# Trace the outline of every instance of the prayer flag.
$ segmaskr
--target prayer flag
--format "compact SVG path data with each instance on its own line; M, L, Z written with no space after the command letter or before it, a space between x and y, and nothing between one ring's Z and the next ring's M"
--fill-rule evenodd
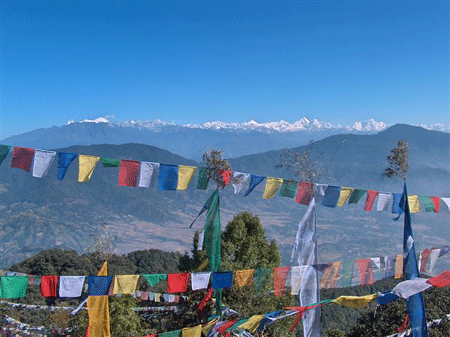
M11 299L22 298L25 296L28 284L28 276L2 276L0 279L0 298L7 299Z
M360 273L361 285L362 286L369 284L373 284L374 280L373 270L372 269L371 264L371 260L369 259L357 259L356 262L357 267Z
M147 281L151 287L153 287L158 283L163 280L166 280L167 278L167 274L142 274L142 275Z
M357 204L362 197L363 197L366 192L366 190L364 189L354 189L351 194L349 200L349 204Z
M179 165L178 170L178 177L177 190L186 190L191 180L197 169L197 167L191 166L189 166Z
M441 198L445 205L447 206L448 210L450 210L450 198L445 197L445 198L443 197Z
M233 181L234 193L237 194L238 194L246 183L247 183L250 178L250 174L248 173L235 172L233 173L233 177L235 181L234 183Z
M341 287L350 287L352 284L353 274L354 262L343 261L341 267L341 277L339 283Z
M107 261L105 261L102 265L102 266L98 273L97 272L97 276L107 276Z
M39 150L35 150L35 152L32 171L32 176L40 178L44 177L47 173L50 167L53 162L57 152L53 151Z
M303 273L307 270L307 266L292 266L290 270L290 280L291 294L294 295L298 295L300 291L302 278Z
M342 189L338 186L334 186L328 185L328 186L325 192L325 196L322 202L323 207L324 206L331 207L335 207L339 199L340 195L340 189Z
M377 205L377 211L387 211L389 206L389 204L392 198L392 194L390 193L385 193L381 192L383 193L379 193Z
M191 273L191 286L192 290L206 289L208 286L210 280L211 274L211 272L200 272L198 273Z
M431 212L435 211L435 205L432 201L429 196L420 196L420 199L423 205L426 212Z
M216 189L210 197L205 204L203 208L208 210L207 211L205 226L204 241L203 247L204 246L207 252L211 271L217 271L221 269L221 232L220 209L219 191Z
M185 328L181 329L181 331L182 337L201 337L202 327L202 325L197 325L199 326L189 328Z
M424 249L420 254L419 262L420 260L419 271L422 272L426 272L427 270L427 263L431 253L431 250L427 249Z
M81 296L84 284L85 278L85 276L60 276L59 281L59 297L69 297L67 298L79 297Z
M197 189L206 190L208 186L208 183L210 178L208 174L208 171L209 169L205 167L199 167L198 170L198 176Z
M255 270L254 276L255 292L256 293L258 294L262 292L267 281L271 278L272 274L272 268L263 268ZM273 281L272 284L273 286Z
M251 285L253 282L254 271L253 269L251 270L239 270L235 271L235 285L238 287L242 287Z
M178 273L174 274L168 274L168 279L167 277L168 283L168 293L185 292L187 289L190 274L188 273Z
M100 158L100 157L85 155L80 155L79 158L79 171L78 182L82 183L87 182L89 181L98 162Z
M89 320L89 337L111 337L110 328L109 307L109 303L108 296L89 296L88 299L87 304Z
M325 269L324 273L320 282L320 288L327 289L336 287L339 276L339 274L341 266L341 262L335 262Z
M88 276L87 280L88 284L88 296L100 296L107 295L112 281L112 276Z
M372 266L375 266L375 269L373 270L379 271L381 268L381 259L380 257L376 257L374 258L370 258L371 262L372 262Z
M323 200L325 195L325 192L328 186L327 184L320 184L316 183L315 185L314 183L314 196L316 203L316 205L320 205ZM308 202L307 206L309 204Z
M354 189L353 188L345 187L341 187L341 189L339 199L337 205L338 207L342 207L350 196Z
M232 285L232 276L233 276L232 272L213 272L212 277L212 287L214 290L219 289L226 288L230 288Z
M284 197L293 198L295 197L296 192L298 184L298 181L294 180L283 180L283 182L281 186L279 195Z
M176 165L160 164L160 169L158 178L159 190L176 190L178 182L178 166Z
M400 215L404 213L404 211L402 207L400 207L400 202L402 198L402 194L396 193L394 193L393 196L392 213L395 213Z
M134 294L136 290L137 283L139 278L139 275L115 275L114 278L114 290L113 294Z
M140 162L138 161L122 159L120 164L119 173L119 186L127 186L136 187L137 183L140 164Z
M41 281L41 296L44 297L57 297L57 291L58 277L56 276L42 276Z
M227 186L231 177L232 177L233 173L233 171L227 170L223 170L221 173L221 174L223 181L223 187Z
M403 256L404 255L400 254L396 256L395 265L395 279L399 279L403 277L403 262L404 264Z
M282 296L285 290L286 286L286 280L290 270L290 267L277 267L275 268L274 269L274 288L275 296L279 297Z
M283 181L283 179L282 178L278 178L268 177L266 181L266 184L262 199L270 199L274 197L276 193L279 189Z
M58 167L57 165L58 172L58 179L61 180L63 179L69 166L77 156L77 154L71 153L58 152Z
M11 149L11 146L4 145L0 145L0 164L2 163L8 154Z
M24 170L28 172L30 172L31 168L31 165L34 157L35 151L34 149L14 146L13 151L13 155L11 165L12 168L19 168Z
M139 177L139 181L138 186L141 187L147 188L152 187L156 187L156 183L160 164L158 163L141 161L140 164Z
M298 186L297 195L295 201L297 203L305 205L309 205L311 200L313 196L314 187L313 183L304 181L300 181L299 185Z
M168 332L160 333L156 336L161 337L179 337L179 336L181 332L181 330L177 330Z
M450 286L450 270L448 270L440 273L438 276L431 278L428 279L427 282L432 285L436 287L446 287Z
M250 183L248 188L244 196L246 196L250 194L256 186L262 182L266 177L265 176L255 175L252 174L250 179Z
M371 211L372 209L373 204L376 198L379 193L379 191L371 190L367 190L367 196L365 205L364 210L367 211Z
M430 197L430 198L434 205L434 212L439 213L440 203L440 197Z
M427 282L428 279L415 278L417 279L408 280L401 282L395 286L392 290L392 292L403 298L407 299L414 295L419 293L433 286Z
M399 297L398 295L393 293L394 292L388 292L386 293L377 293L377 304L380 305L385 305L393 302L399 299Z
M416 213L420 211L420 207L418 195L410 195L409 197L408 195L408 200L410 213Z
M238 326L239 329L243 329L248 330L253 333L254 331L255 333L256 329L261 321L264 317L264 315L254 315L248 319L248 321Z
M441 249L432 249L430 255L430 266L429 271L431 272L433 269L440 255Z
M120 159L106 158L101 158L100 160L104 168L105 167L120 167L121 160Z
M333 300L333 302L339 304L343 306L355 308L360 308L364 307L378 296L377 295L376 293L374 294L362 296L341 296Z
M393 256L386 256L384 257L385 267L385 278L387 278L394 277L395 275L396 256L392 255Z

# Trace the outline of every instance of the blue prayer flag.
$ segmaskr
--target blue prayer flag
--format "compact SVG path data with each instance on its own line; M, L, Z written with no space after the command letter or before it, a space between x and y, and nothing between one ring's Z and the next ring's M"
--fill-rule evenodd
M393 193L393 200L392 209L392 213L398 214L400 215L404 213L403 207L401 205L402 194L400 193Z
M231 271L229 272L214 272L212 275L212 287L214 290L219 289L226 288L230 288L232 285L232 273Z
M175 190L177 189L178 181L178 166L176 165L160 164L159 174L158 179L158 184L159 190Z
M244 195L244 197L250 194L256 186L262 182L266 177L265 176L255 175L252 174L251 177L250 183L248 189Z
M112 280L112 276L88 276L88 296L103 296L108 294L109 288Z
M380 305L385 305L393 302L398 300L399 298L400 297L396 294L390 291L389 292L383 293L378 293L377 296L377 304Z
M77 154L71 153L58 152L58 163L57 167L58 171L58 179L61 180L63 179L66 173L67 169L72 162L77 156Z
M325 193L324 200L323 198L322 205L324 206L331 207L335 207L339 200L340 196L341 187L337 186L333 186L329 185L326 190Z

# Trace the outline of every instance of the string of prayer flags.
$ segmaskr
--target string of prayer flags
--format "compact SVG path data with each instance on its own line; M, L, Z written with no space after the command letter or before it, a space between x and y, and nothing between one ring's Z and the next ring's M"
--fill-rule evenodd
M167 274L142 274L142 275L147 281L150 286L153 287L158 283L163 280L166 280L167 278Z
M4 145L0 145L0 164L2 163L7 156L11 149L11 146Z
M252 270L237 270L235 273L235 284L237 287L241 287L248 286L252 284L253 284L253 279L255 271L256 270L250 269Z
M296 203L305 205L309 205L310 202L313 196L314 187L314 183L304 181L300 181L298 185L297 194L295 201Z
M25 296L28 284L28 276L2 276L0 279L0 298L11 299L23 298Z
M366 201L364 209L366 211L371 211L375 200L377 196L379 193L379 191L371 190L367 190L367 194Z
M135 187L137 186L137 182L140 165L140 163L141 162L132 160L122 159L120 164L118 182L119 186L128 186Z
M191 180L197 169L197 167L191 166L178 165L178 177L177 190L186 190Z
M218 289L227 288L231 288L232 284L233 273L231 272L214 272L212 275L212 287L214 290Z
M160 164L160 169L158 179L158 186L159 190L175 190L177 189L178 181L178 165Z
M103 158L103 156L100 160L104 168L105 167L120 167L121 160L119 159L107 158Z
M79 171L78 182L83 183L88 182L90 179L97 164L100 159L100 157L85 155L80 155L79 158Z
M88 279L88 296L100 296L107 295L112 281L112 276L88 276L87 281Z
M341 187L340 196L338 200L337 206L340 207L342 207L348 199L352 193L353 192L353 188L345 187Z
M274 290L275 296L279 297L283 295L286 287L286 282L290 269L290 267L278 267L274 268Z
M206 190L207 189L210 177L209 178L208 171L209 169L205 167L199 167L198 170L198 174L197 189L204 190Z
M265 176L255 175L252 174L250 179L250 183L248 188L244 196L248 196L254 189L257 185L261 183L266 177Z
M282 185L281 184L279 195L284 197L293 198L295 197L296 192L298 184L298 181L294 180L283 180Z
M357 259L356 262L357 267L360 273L361 286L373 284L374 280L373 270L372 269L371 264L371 260L369 259Z
M41 281L41 296L44 297L57 297L58 276L42 276Z
M158 163L141 161L140 164L139 177L139 181L138 186L143 188L156 187L156 183L160 164Z
M266 181L266 184L264 192L262 198L265 199L269 199L273 198L276 194L276 193L280 188L284 179L280 178L268 177Z
M354 189L351 194L349 200L349 204L357 204L362 197L363 197L366 192L366 190L364 189Z
M420 207L418 195L410 195L409 197L408 195L408 200L410 213L416 213L420 211Z
M77 154L72 153L58 152L58 163L57 167L58 173L58 179L61 180L63 179L69 166L77 156Z
M81 296L85 279L85 276L60 276L59 281L59 297L65 297L70 298L79 297Z
M115 275L114 278L114 289L113 293L116 294L123 294L121 295L130 294L134 294L136 290L137 284L139 277L139 275Z
M168 292L170 293L185 292L187 289L190 273L178 273L174 274L168 274L168 279L167 277L168 285Z
M207 288L210 280L211 274L211 272L200 272L196 273L191 273L191 286L192 290L196 290L205 289Z
M387 211L388 209L388 207L392 198L392 194L390 193L388 193L380 192L378 196L377 209L377 211Z
M372 294L363 296L340 296L332 301L333 302L339 304L343 306L354 308L360 308L364 307L378 296L377 295L376 293Z
M429 278L427 282L432 285L436 287L445 287L450 286L450 270L449 270L441 272L438 276L430 278Z
M322 204L323 206L330 207L334 208L339 200L341 187L328 185L325 194Z
M223 187L227 186L233 174L233 171L227 170L223 170L221 173L221 174L223 181Z
M417 279L414 279L408 280L398 283L392 290L393 293L398 295L400 297L407 299L412 296L421 292L433 286L427 282L428 279L415 278Z
M56 152L54 151L39 150L35 150L34 161L33 159L32 176L34 177L41 178L45 176L48 172L48 171L56 156Z
M87 304L89 320L88 332L87 336L90 337L111 337L110 328L109 301L108 296L89 296L87 300Z
M234 189L234 193L237 194L238 194L250 178L250 174L249 173L245 173L234 171L233 176L235 182L232 183Z
M34 149L15 146L14 145L13 152L13 153L11 165L12 168L19 168L25 170L25 171L30 172L31 169L31 165L34 157L35 151Z
M181 329L181 331L182 337L201 337L202 329L202 325L197 325L199 326L189 328L185 328Z

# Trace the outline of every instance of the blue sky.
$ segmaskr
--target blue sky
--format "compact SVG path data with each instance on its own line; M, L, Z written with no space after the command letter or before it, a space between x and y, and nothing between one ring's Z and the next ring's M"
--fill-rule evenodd
M241 122L253 119L264 122L283 119L292 122L304 116L343 125L372 118L390 124L401 122L412 124L450 123L449 102L449 1L173 1L12 1L2 0L2 94L0 122L0 139L37 128L64 124L68 121L114 115L116 120L149 120L160 119L181 124L216 120Z

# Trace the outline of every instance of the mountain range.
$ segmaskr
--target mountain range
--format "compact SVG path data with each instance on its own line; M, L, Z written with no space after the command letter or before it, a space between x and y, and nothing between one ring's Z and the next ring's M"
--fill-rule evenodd
M371 119L366 122L356 122L350 126L332 125L331 123L303 118L293 123L289 123L285 121L262 123L258 123L253 120L242 123L228 123L217 121L200 124L191 124L179 125L158 120L154 121L135 121L115 122L103 117L77 122L69 121L67 125L38 129L3 139L1 143L34 148L51 148L109 143L110 144L138 143L160 147L184 157L199 161L205 149L205 144L213 148L220 148L224 150L225 156L229 158L268 151L301 146L309 141L316 141L332 135L345 133L360 134L372 134L384 130L388 127L385 123ZM449 132L449 128L440 123L424 126L428 129Z
M0 267L5 267L45 249L55 247L85 251L93 242L95 236L107 231L115 237L114 244L119 254L139 249L157 248L165 250L185 252L191 250L194 231L203 226L204 218L198 219L192 230L189 226L213 190L212 183L207 191L196 190L195 178L186 191L161 191L152 189L117 186L118 168L104 168L100 163L96 168L89 183L77 183L78 165L76 161L70 166L64 179L58 181L56 163L52 166L47 176L41 179L34 178L27 172L9 167L10 153L0 167ZM309 149L313 159L319 163L323 171L319 182L342 186L400 193L404 184L398 179L387 179L382 176L386 163L385 157L400 138L407 140L409 145L410 171L407 181L410 194L450 197L450 170L449 166L450 134L408 125L396 125L374 134L339 134L330 136L311 144L291 148L290 152L300 152ZM396 254L402 251L403 223L392 221L393 215L388 212L365 212L362 201L356 205L348 205L338 208L318 207L319 262L325 262ZM264 187L263 182L246 198L242 193L235 195L232 187L226 187L221 193L221 214L223 227L237 213L247 210L259 216L269 238L276 240L281 250L284 264L289 265L290 252L300 218L305 210L305 206L296 204L292 199L277 196L269 201L261 198ZM107 157L151 161L170 164L200 166L200 163L154 146L132 143L116 145L106 144L46 147L43 143L55 135L52 128L39 130L42 143L37 148ZM442 203L440 213L419 212L412 217L417 250L450 244L449 211ZM278 149L229 159L235 171L285 178L294 178L291 172L275 168L283 151ZM108 126L103 123L77 123L93 129L98 125L102 129ZM62 138L54 138L53 142L63 144ZM203 150L211 145L204 139ZM105 136L102 142L110 142Z

